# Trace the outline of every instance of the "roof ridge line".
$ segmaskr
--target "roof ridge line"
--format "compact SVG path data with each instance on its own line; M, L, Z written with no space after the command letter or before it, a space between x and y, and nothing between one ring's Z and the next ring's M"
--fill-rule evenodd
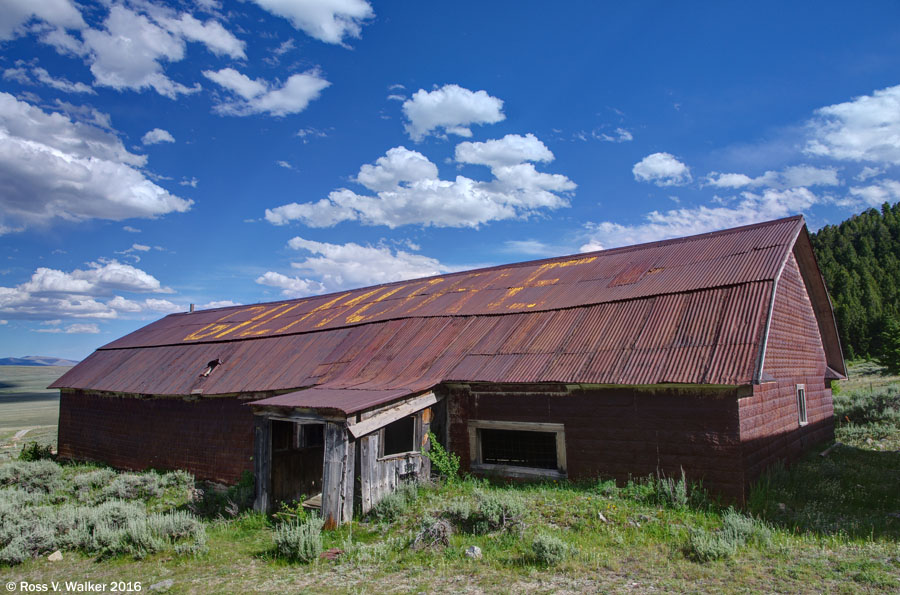
M532 260L494 265L490 266L389 282L385 283L355 287L323 294L289 299L207 309L202 312L211 312L219 310L229 310L235 308L299 302L325 298L348 292L386 288L401 284L417 283L439 278L446 278L501 270L516 269L578 258L587 258L643 250L664 245L674 245L742 232L752 229L782 223L791 220L803 220L803 215L799 214L782 218L691 235L660 240L594 251L562 255ZM197 312L180 312L167 315L163 318L186 316Z
M656 298L664 296L690 294L695 292L724 289L759 283L773 282L775 280L766 278L727 284L640 296L587 303L536 310L508 312L493 312L469 314L439 314L414 316L408 315L323 328L312 329L273 335L232 338L211 341L199 340L190 342L162 343L155 345L139 345L127 347L111 347L101 346L95 351L122 351L138 349L192 345L201 345L222 344L270 339L319 333L351 328L362 327L375 324L382 324L402 320L448 318L496 317L564 311L597 306L603 304L611 304Z

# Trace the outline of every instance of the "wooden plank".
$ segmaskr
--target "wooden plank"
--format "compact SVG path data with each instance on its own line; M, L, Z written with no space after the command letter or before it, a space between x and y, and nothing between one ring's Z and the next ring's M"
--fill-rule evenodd
M341 482L341 499L342 507L340 523L347 523L351 521L353 517L354 489L354 470L356 441L347 439L343 460L343 464Z
M360 485L362 501L361 504L361 514L366 514L371 510L375 503L374 494L374 485L376 480L378 439L377 433L372 435L363 437L359 441L359 447L361 451L360 458Z
M326 528L334 528L342 522L343 505L342 501L343 489L342 481L348 440L344 426L336 423L325 423L325 446L322 499L322 512Z
M349 429L354 438L359 438L375 431L393 422L433 405L437 403L439 399L434 392L429 392L379 412L372 416L357 423L349 425Z
M256 496L254 504L254 510L265 513L269 512L271 489L271 420L261 416L254 416L254 469L256 481Z
M564 424L558 423L546 423L530 422L508 421L480 420L469 420L469 427L505 430L528 431L553 432L560 432L564 431Z

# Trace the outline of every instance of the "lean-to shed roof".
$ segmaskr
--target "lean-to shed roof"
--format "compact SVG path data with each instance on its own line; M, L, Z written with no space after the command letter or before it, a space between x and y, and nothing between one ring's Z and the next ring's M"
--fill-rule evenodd
M268 391L297 391L262 401L260 405L329 408L351 414L448 381L514 383L546 382L638 385L663 383L741 385L756 381L774 283L805 226L801 216L789 218L712 233L616 249L399 282L309 298L170 315L102 347L56 382L53 387L155 395L228 394ZM828 298L817 269L810 278L821 284L820 297ZM215 360L222 362L205 377L200 374ZM807 261L816 265L806 238ZM843 360L830 366L843 372ZM832 319L820 321L820 327L834 324ZM831 307L819 307L826 319Z

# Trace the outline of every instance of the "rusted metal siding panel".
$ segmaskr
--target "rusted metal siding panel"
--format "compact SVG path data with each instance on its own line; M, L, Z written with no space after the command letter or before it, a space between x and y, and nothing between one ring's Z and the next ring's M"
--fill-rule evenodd
M690 480L702 482L706 489L741 502L746 496L743 471L740 466L741 450L737 390L694 392L687 390L638 391L622 388L577 390L565 395L515 391L511 386L501 393L480 393L457 387L448 391L450 447L460 455L465 468L469 460L468 420L480 420L559 423L564 425L567 468L569 479L614 478L622 482L632 478L660 473L672 477L680 477L682 467Z
M230 398L192 400L171 398L139 399L92 395L77 391L63 391L60 400L59 457L66 459L102 461L117 468L138 470L149 469L186 469L198 478L231 484L236 483L244 471L252 471L253 441L253 415L245 400Z
M753 395L740 400L742 455L747 482L754 480L768 467L778 460L795 461L812 445L834 439L832 394L824 382L826 358L813 307L794 256L791 254L787 259L775 293L764 364L765 377L775 380L754 386ZM797 397L797 384L803 384L807 402L807 424L800 425Z
M825 354L815 315L795 258L792 253L788 258L777 287L765 355L764 371L775 378L784 378L794 376L807 376L824 378L826 365Z
M769 467L777 461L790 462L799 459L811 446L834 439L833 407L831 390L826 388L821 377L793 376L755 386L752 396L740 399L739 403L742 450L742 464L746 475L745 480L748 484L757 478ZM805 384L808 425L799 425L796 384Z

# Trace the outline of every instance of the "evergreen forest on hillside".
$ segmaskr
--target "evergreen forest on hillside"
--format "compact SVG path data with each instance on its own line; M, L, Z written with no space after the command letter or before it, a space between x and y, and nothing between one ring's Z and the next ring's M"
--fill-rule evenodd
M885 203L880 210L870 209L837 225L828 225L810 236L832 300L844 354L847 359L870 357L878 358L890 368L893 360L900 366L900 203L892 205Z

